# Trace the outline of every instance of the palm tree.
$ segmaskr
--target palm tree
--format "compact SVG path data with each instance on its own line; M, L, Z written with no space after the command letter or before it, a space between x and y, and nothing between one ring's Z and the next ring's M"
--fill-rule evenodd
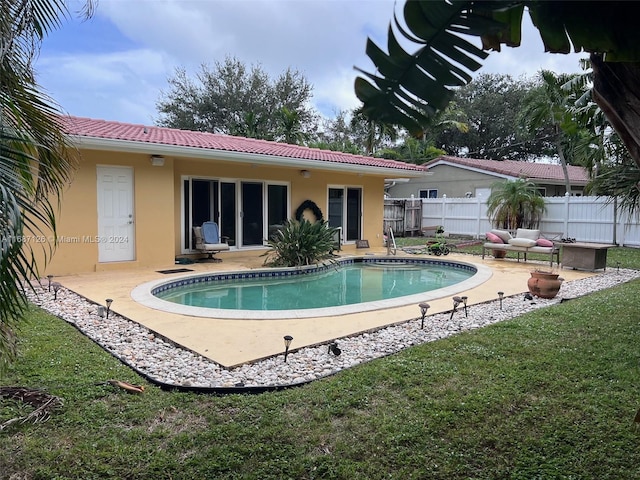
M25 295L26 281L38 277L38 268L35 262L34 244L29 241L34 234L40 236L55 233L55 206L65 184L69 182L75 164L59 121L59 111L54 102L40 91L34 77L32 62L45 35L51 30L60 26L61 19L68 17L67 7L62 0L32 0L28 2L0 1L0 239L0 359L0 370L16 357L15 327L23 315L27 304ZM55 241L43 245L45 259L49 258L55 246ZM92 12L92 4L88 0L83 13L89 17Z
M570 133L577 132L577 125L573 117L569 102L570 94L562 87L573 79L576 75L564 74L559 74L546 70L539 71L540 85L529 93L526 99L522 113L522 117L526 127L533 132L546 125L552 124L553 132L552 143L554 144L563 170L566 192L572 191L567 167L567 148L570 142Z
M282 107L277 113L279 123L278 130L279 135L285 143L292 144L303 144L308 139L308 135L301 129L301 117L299 112L286 107Z
M492 187L492 191L487 200L487 215L494 226L512 231L518 228L537 228L546 209L544 199L533 182L522 179L512 181L504 181L496 182Z

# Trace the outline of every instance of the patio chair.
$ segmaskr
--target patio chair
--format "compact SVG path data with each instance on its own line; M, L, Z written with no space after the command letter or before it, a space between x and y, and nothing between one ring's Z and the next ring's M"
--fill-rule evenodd
M199 261L206 262L220 262L223 260L213 257L215 253L229 250L229 246L225 239L220 237L217 222L204 222L201 227L193 227L193 230L195 238L195 249L202 253L209 255Z

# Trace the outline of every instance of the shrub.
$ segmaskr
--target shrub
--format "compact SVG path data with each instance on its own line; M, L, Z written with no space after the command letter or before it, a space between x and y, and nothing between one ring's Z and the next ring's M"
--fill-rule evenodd
M285 222L284 227L278 230L267 240L270 250L262 255L267 257L264 264L269 266L280 267L285 267L310 265L334 258L333 250L335 249L334 236L337 229L328 226L323 220L312 223L304 219L300 221L292 219Z

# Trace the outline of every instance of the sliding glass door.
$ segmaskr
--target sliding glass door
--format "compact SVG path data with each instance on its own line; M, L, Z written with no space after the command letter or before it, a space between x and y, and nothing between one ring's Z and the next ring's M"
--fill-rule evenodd
M192 234L194 226L201 226L204 221L214 221L219 224L221 236L227 237L229 245L237 247L249 247L262 246L270 233L289 218L289 186L285 183L279 183L256 181L225 180L183 177L183 252L192 251L196 245Z
M350 187L331 187L328 192L328 218L329 226L334 227L341 227L344 241L353 241L361 239L362 225L361 219L362 211L362 189Z

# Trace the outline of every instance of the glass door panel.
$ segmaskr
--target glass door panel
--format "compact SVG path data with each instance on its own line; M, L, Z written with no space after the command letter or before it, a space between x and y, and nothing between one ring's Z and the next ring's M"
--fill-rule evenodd
M349 188L347 190L347 209L346 222L347 226L346 237L346 241L354 241L361 238L361 189Z
M263 245L264 230L263 213L263 184L255 182L242 182L241 186L242 216L242 246L248 246Z
M229 245L232 246L236 245L237 216L236 211L236 184L229 182L221 182L220 187L220 202L221 206L220 227L221 236L227 237Z
M284 225L285 221L288 220L287 185L267 185L267 212L268 238L269 238Z
M343 226L344 190L342 189L330 188L328 194L328 221L330 227L338 228Z

